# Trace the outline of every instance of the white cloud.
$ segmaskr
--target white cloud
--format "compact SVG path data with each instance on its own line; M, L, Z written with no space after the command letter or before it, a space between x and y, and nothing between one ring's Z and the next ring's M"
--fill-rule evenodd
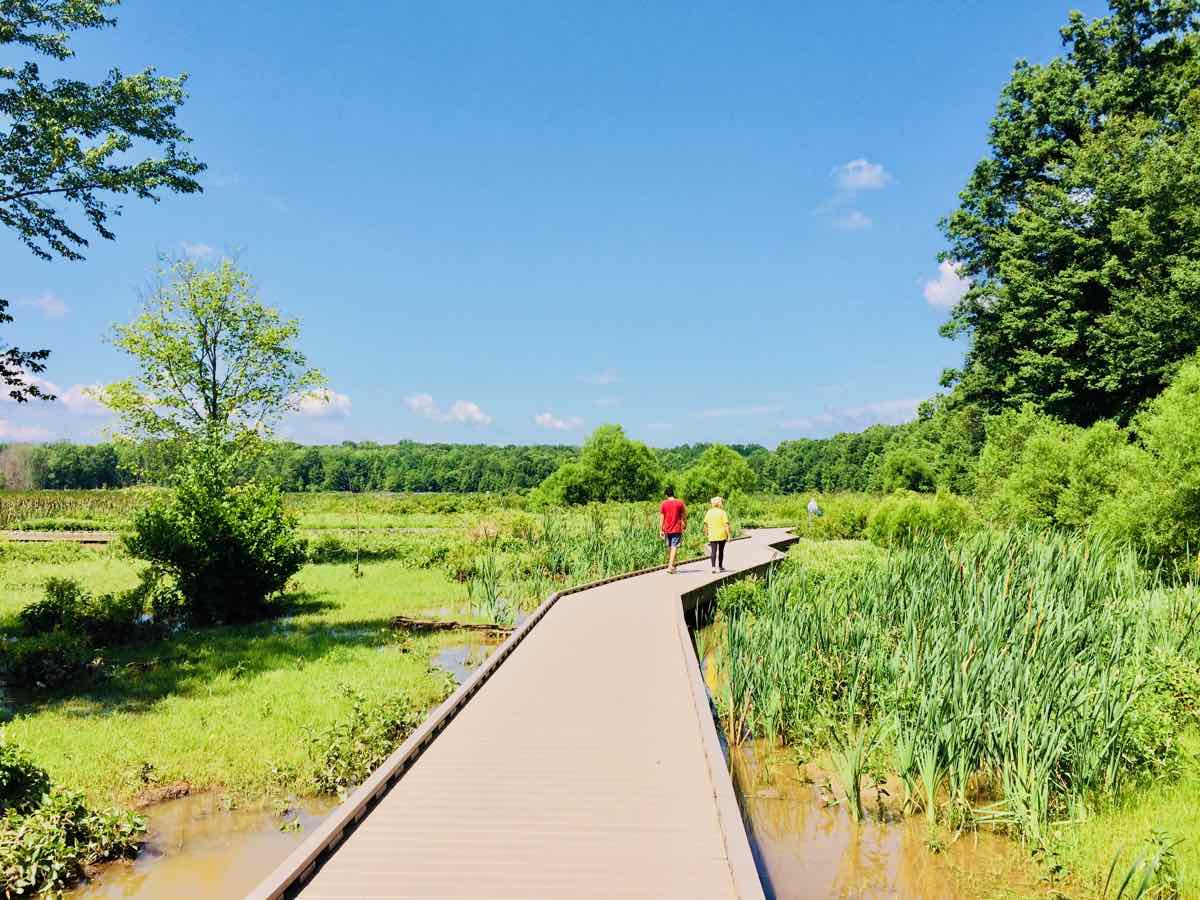
M862 157L832 168L832 175L841 190L853 193L858 191L880 189L887 186L893 179L882 164L872 163Z
M103 386L99 384L86 385L76 384L59 394L58 399L68 411L76 414L90 416L98 416L107 415L109 411L97 398L98 392L102 390Z
M301 415L312 418L344 418L350 415L352 404L351 398L347 395L339 393L327 388L320 388L297 398L295 402L296 412Z
M846 210L834 217L833 222L834 227L840 230L860 230L868 228L873 224L873 220L860 210L853 208Z
M430 394L419 394L407 397L404 402L409 409L418 414L435 421L482 425L490 424L492 420L476 403L458 399L446 412L440 409Z
M548 411L535 415L534 420L537 425L548 429L565 431L574 429L580 427L583 423L583 419L579 417L569 417L565 419L558 418Z
M42 441L50 438L50 432L43 428L32 426L20 426L14 425L6 420L0 419L0 440L19 442L32 441Z
M484 425L489 424L492 420L476 403L462 400L458 400L453 405L448 415L450 421L463 423Z
M215 251L213 247L204 243L183 241L181 245L186 256L192 260L207 258L213 255Z
M914 419L921 399L899 399L871 403L856 407L828 410L820 413L781 422L780 426L786 430L804 433L858 431L875 424L899 424Z
M699 415L703 417L715 418L765 415L778 412L784 408L780 405L754 405L743 407L712 408L700 411Z
M939 274L937 278L925 281L923 288L923 293L926 300L930 305L946 308L954 306L965 294L970 286L970 279L960 276L957 265L950 261L942 261L939 266Z
M614 369L607 369L597 374L586 376L581 376L580 380L588 384L601 386L614 384L620 380Z
M37 297L18 301L20 305L32 307L38 310L46 319L61 320L67 315L69 307L62 299L52 292L47 292Z

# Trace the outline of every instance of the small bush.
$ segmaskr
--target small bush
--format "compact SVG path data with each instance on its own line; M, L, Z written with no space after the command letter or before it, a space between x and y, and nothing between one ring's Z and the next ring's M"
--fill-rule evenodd
M348 687L342 689L352 704L348 716L327 730L310 736L309 747L313 763L312 778L318 792L329 794L343 794L364 781L403 741L421 721L422 716L406 698L399 697L388 699L376 704L369 704L364 696Z
M228 452L224 447L203 444L193 448L193 456L177 470L177 489L167 499L159 499L135 515L129 549L133 554L154 564L156 571L170 576L184 600L184 612L190 624L202 625L241 623L264 618L272 612L270 601L305 562L305 542L298 536L296 518L285 511L281 494L275 489L257 484L237 484Z
M930 493L935 490L936 477L933 465L917 450L910 448L899 448L886 453L880 471L880 484L884 492L903 490Z
M0 672L9 683L18 687L37 687L48 688L61 686L87 669L93 657L92 647L87 637L82 632L58 630L34 636L10 639L0 643Z
M26 636L36 636L61 631L83 634L92 642L99 645L110 645L130 642L141 636L146 627L142 617L146 607L146 585L125 592L92 596L76 580L52 578L47 581L44 598L28 605L17 614L21 629Z
M46 772L38 766L16 745L6 741L0 735L0 813L12 810L21 813L27 812L39 805L43 797L50 789L50 781Z
M114 810L96 811L87 806L82 794L56 787L45 796L41 804L25 815L10 809L0 821L0 887L8 898L60 891L81 878L87 866L136 854L147 821L136 813Z
M875 544L887 547L909 547L919 536L930 536L952 538L964 533L972 526L972 510L966 502L943 492L930 499L906 492L893 495L882 502L870 516L867 526L867 536Z
M31 636L58 630L77 630L85 613L87 594L79 583L71 579L49 578L46 583L44 597L29 604L18 613L18 619L23 633Z
M760 609L766 596L766 592L762 583L758 578L751 576L725 585L718 589L717 596L717 605L719 610L728 614L736 614L755 613Z

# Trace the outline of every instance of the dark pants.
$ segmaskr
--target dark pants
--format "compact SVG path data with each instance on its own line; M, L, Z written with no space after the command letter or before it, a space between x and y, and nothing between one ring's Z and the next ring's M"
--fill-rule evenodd
M726 542L724 539L719 541L710 541L709 543L711 562L712 567L717 568L724 568L724 554Z

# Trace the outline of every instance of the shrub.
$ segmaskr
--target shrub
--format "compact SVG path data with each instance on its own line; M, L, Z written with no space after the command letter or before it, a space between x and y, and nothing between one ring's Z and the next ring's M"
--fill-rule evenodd
M192 625L240 623L263 618L271 612L270 601L305 562L305 542L298 536L296 518L285 511L280 491L259 484L234 484L226 448L207 443L197 446L191 458L177 469L177 486L170 498L157 500L135 515L128 548L134 555L151 562L159 573L170 575L184 601L184 615Z
M882 490L887 493L899 490L905 490L929 493L935 491L936 479L933 465L917 451L910 448L898 448L885 454L879 476Z
M11 639L0 643L0 671L9 683L19 687L39 687L48 688L61 686L87 669L93 657L93 652L87 636L77 631L57 630L34 636Z
M37 806L50 788L50 781L47 773L33 762L18 746L7 741L0 735L0 813L12 810L23 813Z
M41 804L25 815L10 809L0 821L0 885L6 896L15 897L60 891L79 879L90 865L135 854L146 826L145 818L130 812L114 810L96 811L87 806L82 794L56 787L45 796Z
M361 783L395 750L420 722L422 717L406 698L395 697L370 705L364 696L344 685L342 690L352 703L348 716L327 730L310 735L309 748L313 764L312 779L318 791L328 794L342 794Z
M87 595L80 584L72 579L51 578L46 581L44 597L27 605L17 615L23 634L36 635L58 630L77 630L85 613Z
M143 585L130 591L92 596L76 580L53 578L47 580L44 597L24 607L17 615L23 633L29 637L60 631L85 635L90 641L100 645L107 645L130 642L146 629L142 619L146 606L146 589L143 576Z
M1095 516L1099 528L1111 537L1131 542L1154 559L1185 565L1195 565L1200 541L1200 354L1185 363L1170 385L1134 420L1132 427L1138 442L1129 450L1120 473L1120 485L1114 496L1105 501Z
M717 592L717 605L719 610L728 614L741 614L757 612L761 608L766 594L763 584L758 578L751 576L720 587Z
M972 511L965 501L945 493L940 493L930 499L909 493L894 495L884 500L870 516L867 527L867 537L879 546L898 547L908 546L923 535L950 539L966 532L972 524Z
M836 494L821 497L818 502L822 510L822 515L809 519L806 510L799 511L801 516L799 533L807 537L820 540L855 540L864 538L870 514L881 501L868 495L850 494Z

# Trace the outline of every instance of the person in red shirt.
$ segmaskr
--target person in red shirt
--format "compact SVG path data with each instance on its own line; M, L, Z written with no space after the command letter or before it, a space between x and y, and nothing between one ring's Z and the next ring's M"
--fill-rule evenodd
M680 500L675 498L673 487L668 486L666 490L666 498L660 506L660 531L666 542L668 553L668 572L673 575L676 570L676 560L678 548L680 547L687 522L687 512L685 504Z

